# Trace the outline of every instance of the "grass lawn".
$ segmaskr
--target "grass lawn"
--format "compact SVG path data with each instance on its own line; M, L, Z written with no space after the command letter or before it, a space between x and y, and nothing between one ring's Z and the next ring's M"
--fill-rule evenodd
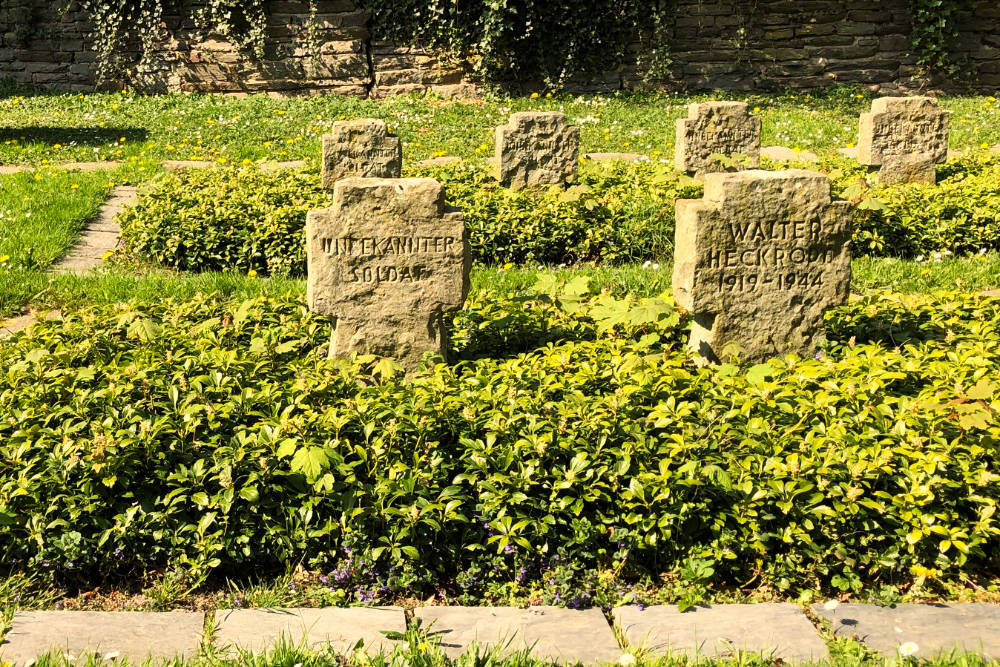
M583 152L631 152L671 156L675 134L674 120L685 115L687 103L712 99L744 99L763 120L762 145L781 145L826 154L857 141L858 114L869 109L873 94L862 89L840 88L806 94L797 92L775 95L728 93L723 95L633 94L454 101L419 97L402 97L381 101L332 96L275 100L261 94L240 98L205 95L140 96L125 92L79 95L37 93L0 82L0 164L61 162L89 160L170 159L220 161L314 159L319 157L320 137L332 122L342 118L373 117L385 119L404 142L404 161L414 161L445 154L484 159L493 153L493 128L505 121L511 112L523 110L562 110L580 126ZM985 96L942 98L941 106L952 111L950 144L955 149L968 149L1000 143L997 103Z
M156 300L165 295L189 297L199 293L212 293L241 298L305 293L305 281L301 279L275 278L260 279L234 273L182 274L154 268L135 270L119 264L89 275L57 275L34 271L16 270L0 271L0 317L9 317L21 313L27 305L36 310L46 310L100 303L113 303L134 299L144 301ZM858 258L853 263L853 289L857 294L879 289L905 292L926 292L938 290L990 290L1000 288L1000 254L920 262L881 258ZM629 265L605 267L541 268L565 279L579 274L591 277L595 287L621 294L630 292L640 296L654 296L671 290L671 267L667 264L653 266ZM536 281L538 267L505 269L493 267L479 267L472 270L472 291L518 292L528 288Z

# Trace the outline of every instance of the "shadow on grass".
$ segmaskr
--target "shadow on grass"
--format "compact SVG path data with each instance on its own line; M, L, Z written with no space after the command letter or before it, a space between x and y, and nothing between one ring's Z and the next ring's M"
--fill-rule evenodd
M90 145L95 146L118 142L123 136L127 142L144 141L150 134L145 128L127 127L73 127L31 126L29 127L0 127L0 143L15 140L23 144L37 143L71 145Z

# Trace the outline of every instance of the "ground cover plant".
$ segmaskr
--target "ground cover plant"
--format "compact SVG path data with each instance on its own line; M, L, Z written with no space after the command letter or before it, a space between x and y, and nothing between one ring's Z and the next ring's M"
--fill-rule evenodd
M321 353L330 329L297 300L222 302L210 298L92 309L38 327L0 347L3 479L0 487L0 544L4 561L66 581L132 576L149 568L181 568L195 577L302 561L314 569L347 567L357 557L371 565L349 573L372 599L402 586L408 591L451 581L456 594L481 595L489 585L532 580L558 559L568 564L566 591L583 591L572 575L598 565L639 576L668 572L708 584L754 581L782 590L810 588L859 592L868 585L912 583L922 567L954 580L996 572L997 407L1000 301L986 297L875 295L838 311L830 320L831 347L819 359L697 369L680 350L683 321L668 301L589 297L579 281L563 286L546 280L535 298L471 303L456 319L455 352L468 363L436 366L409 382L393 377L391 364L328 362Z
M474 262L489 265L577 264L583 262L614 264L668 260L673 250L674 200L701 197L702 185L675 170L664 158L631 163L583 161L577 183L567 188L512 191L498 185L486 166L475 164L441 167L411 167L408 174L436 178L444 185L449 204L465 212ZM231 269L281 275L305 275L304 227L307 210L327 206L331 196L320 187L317 167L263 173L253 167L166 173L149 184L137 205L122 214L123 238L132 254L177 269L195 271ZM831 175L833 194L854 200L855 254L911 258L986 252L1000 245L1000 156L980 150L942 166L940 181L934 185L911 184L880 186L863 168L842 157L828 158L819 164L797 163L791 166L817 168ZM767 168L783 168L788 164L767 162Z

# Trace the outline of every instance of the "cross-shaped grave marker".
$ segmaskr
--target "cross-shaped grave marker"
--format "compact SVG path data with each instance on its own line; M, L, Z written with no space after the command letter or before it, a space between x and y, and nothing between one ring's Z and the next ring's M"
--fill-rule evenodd
M351 176L377 178L399 178L401 174L402 152L400 138L389 133L387 124L383 120L370 119L334 122L331 133L322 137L322 183L324 188L331 189L337 180Z
M677 200L673 293L678 304L694 314L689 346L710 361L717 361L728 344L735 343L744 348L744 359L761 359L787 353L809 353L823 334L823 311L844 303L849 295L851 272L851 202L831 199L828 178L821 173L802 170L778 172L751 170L742 172L706 174L703 200Z
M873 100L870 113L861 113L858 148L858 162L878 170L880 183L885 185L904 182L936 183L935 164L946 161L948 146L948 112L939 108L935 99L928 97L884 97Z
M396 358L407 371L414 371L427 351L445 356L447 345L445 313L461 308L468 293L471 258L463 213L445 206L443 188L436 180L424 178L392 179L348 178L335 182L332 207L309 212L307 218L308 304L312 311L336 317L330 348L330 358L347 358L355 352Z

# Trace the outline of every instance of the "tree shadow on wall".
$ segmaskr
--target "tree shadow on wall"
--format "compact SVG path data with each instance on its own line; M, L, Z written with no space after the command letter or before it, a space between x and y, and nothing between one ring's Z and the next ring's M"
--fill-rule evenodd
M10 127L0 126L0 142L16 141L22 145L38 143L49 144L99 146L118 142L124 137L127 142L143 141L149 137L149 131L144 128L128 127L67 127L45 126Z

